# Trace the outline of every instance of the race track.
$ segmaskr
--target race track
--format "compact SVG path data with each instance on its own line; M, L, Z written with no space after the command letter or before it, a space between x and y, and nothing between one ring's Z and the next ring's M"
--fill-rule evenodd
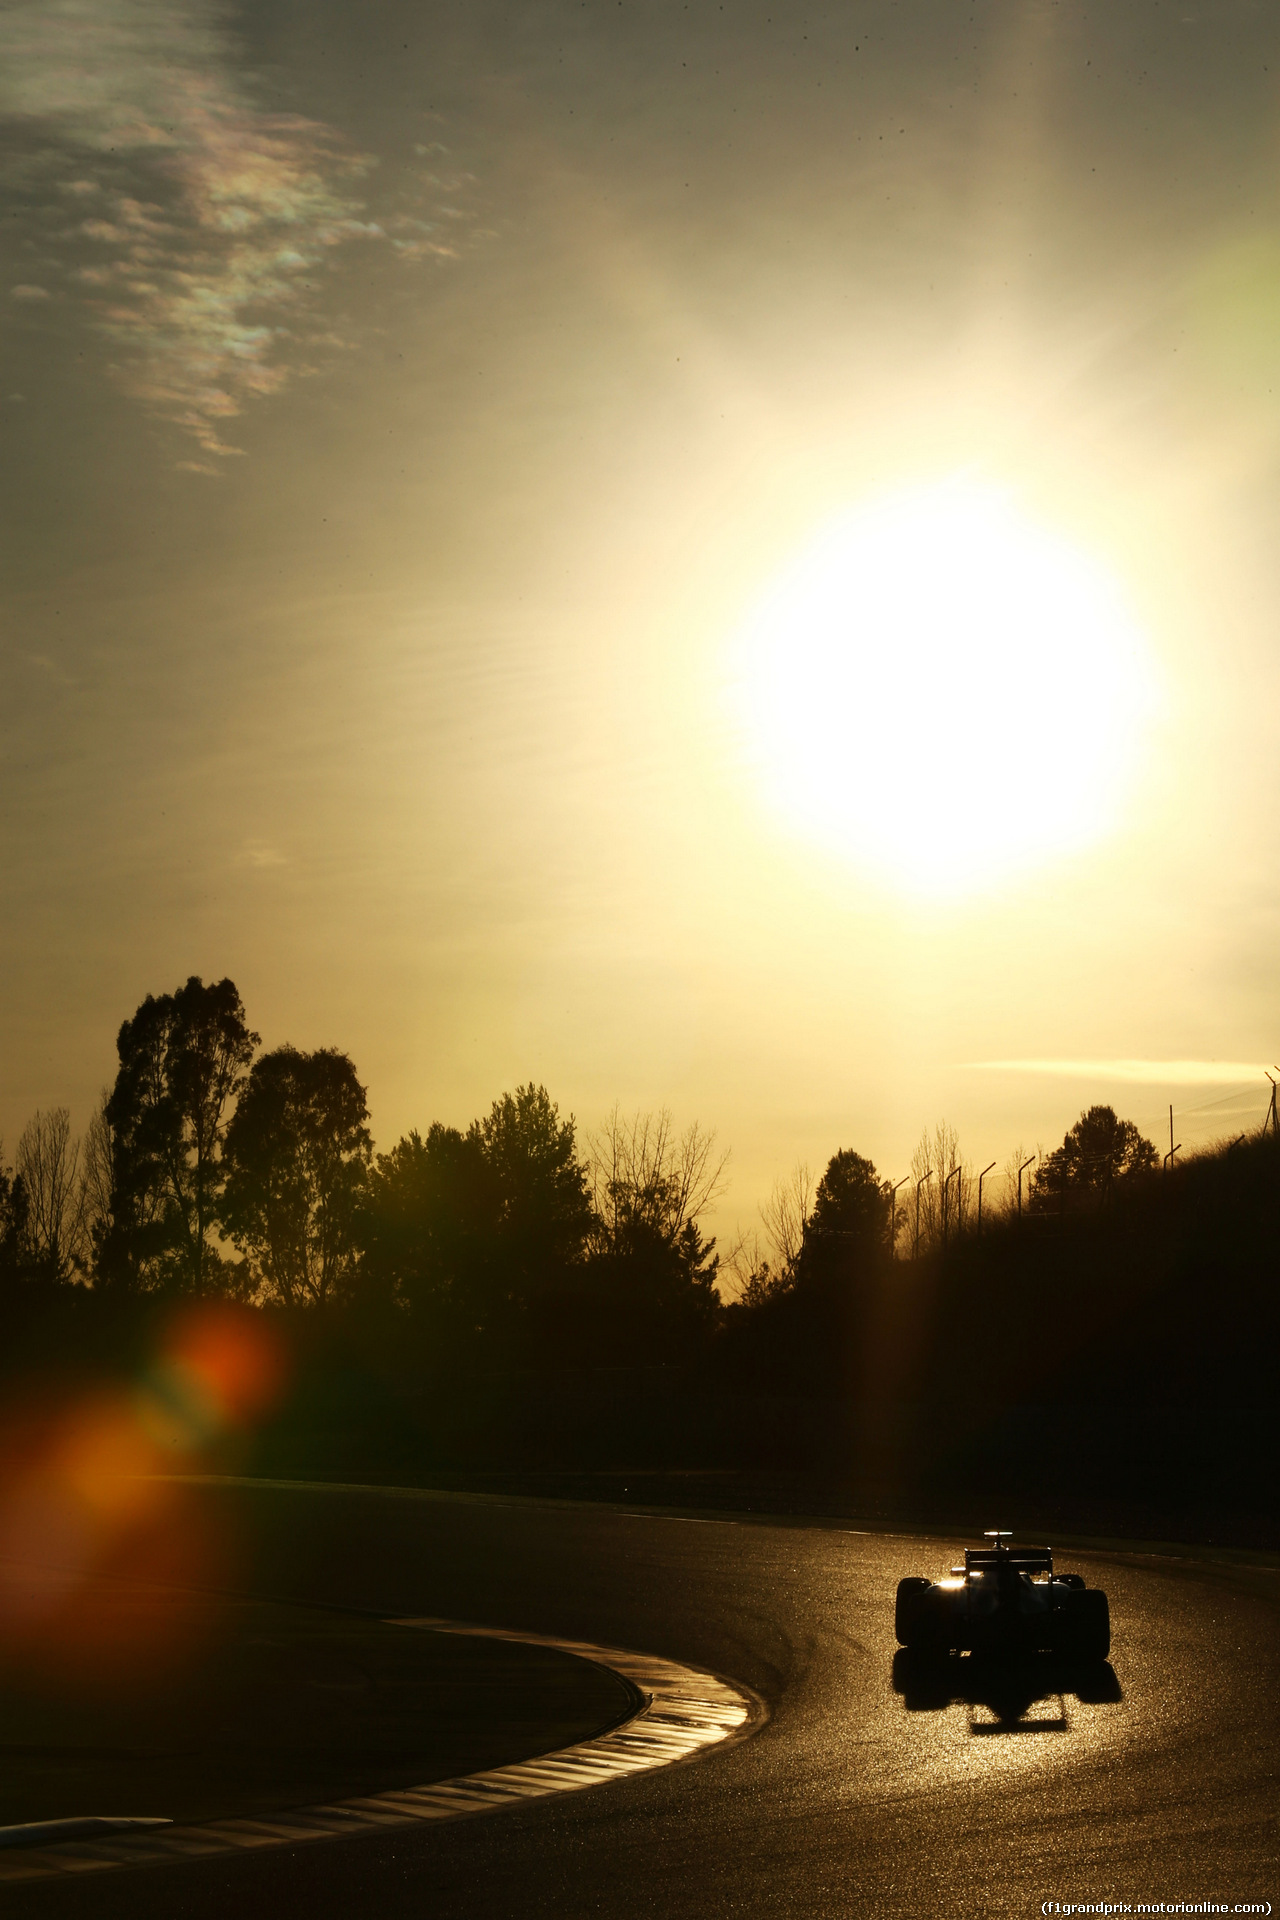
M266 1595L377 1609L389 1616L427 1615L643 1650L735 1678L764 1698L771 1717L755 1736L680 1765L501 1813L355 1840L8 1888L4 1904L15 1913L160 1916L471 1919L525 1915L813 1920L867 1913L1033 1914L1046 1902L1266 1902L1275 1900L1280 1769L1280 1573L1139 1556L1063 1553L1059 1559L1111 1594L1114 1674L1078 1693L1047 1675L1043 1690L967 1685L949 1703L896 1690L891 1598L901 1573L939 1571L962 1543L402 1492L243 1486L203 1488L196 1497L244 1540L255 1587Z

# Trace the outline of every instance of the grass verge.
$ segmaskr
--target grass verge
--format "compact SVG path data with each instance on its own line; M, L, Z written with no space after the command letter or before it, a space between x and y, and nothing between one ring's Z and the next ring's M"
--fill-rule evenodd
M89 1815L161 1815L185 1822L253 1814L441 1779L546 1753L597 1733L632 1711L632 1695L620 1679L580 1659L545 1648L460 1638L338 1612L136 1586L104 1586L93 1595L93 1630L76 1645L26 1644L21 1659L0 1657L0 1824Z

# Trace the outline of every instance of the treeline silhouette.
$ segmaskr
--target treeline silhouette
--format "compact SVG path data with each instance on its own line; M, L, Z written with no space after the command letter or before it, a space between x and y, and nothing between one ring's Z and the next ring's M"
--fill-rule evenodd
M271 1471L398 1475L450 1469L694 1469L800 1473L917 1503L989 1488L1031 1507L1057 1488L1107 1500L1274 1513L1280 1141L1263 1135L1162 1168L1153 1145L1108 1107L1091 1107L1021 1186L983 1190L945 1125L923 1136L910 1179L892 1184L854 1150L835 1151L816 1183L799 1168L762 1207L760 1229L720 1256L701 1223L723 1186L724 1160L699 1126L678 1134L665 1114L610 1120L585 1137L539 1085L504 1093L463 1131L437 1122L375 1155L355 1065L336 1049L260 1051L233 983L191 980L173 993L146 999L119 1031L119 1071L80 1143L62 1109L35 1115L0 1175L0 1363L11 1379L141 1369L174 1302L226 1299L270 1321L292 1354L292 1392L238 1462Z
M465 1367L614 1362L630 1341L651 1359L678 1361L713 1327L717 1312L717 1254L697 1223L722 1185L713 1140L695 1124L677 1137L666 1114L626 1120L616 1111L588 1142L540 1085L505 1093L464 1131L437 1122L374 1155L365 1093L350 1057L332 1048L306 1053L286 1045L260 1054L234 982L191 979L174 993L147 997L118 1033L119 1068L82 1141L73 1140L67 1111L38 1112L22 1132L13 1168L0 1166L0 1288L38 1300L78 1285L116 1304L224 1298L296 1315L310 1311L350 1322L395 1320L412 1331L416 1347Z

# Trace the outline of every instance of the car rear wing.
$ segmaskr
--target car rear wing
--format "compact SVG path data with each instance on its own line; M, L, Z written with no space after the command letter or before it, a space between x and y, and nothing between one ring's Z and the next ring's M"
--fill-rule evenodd
M1020 1572L1045 1572L1051 1575L1053 1570L1052 1551L1046 1547L1006 1547L998 1545L990 1548L973 1548L965 1550L965 1571L973 1571L1001 1566Z

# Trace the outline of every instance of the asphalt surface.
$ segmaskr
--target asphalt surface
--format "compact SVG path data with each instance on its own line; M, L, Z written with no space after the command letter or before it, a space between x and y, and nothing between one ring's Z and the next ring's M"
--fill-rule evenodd
M761 1732L690 1763L515 1811L374 1838L10 1889L5 1906L16 1913L155 1916L462 1917L786 1916L790 1920L868 1913L1032 1914L1046 1902L1275 1902L1280 1759L1280 1572L1132 1556L1066 1552L1059 1559L1110 1593L1113 1623L1111 1672L1085 1682L1052 1670L995 1679L962 1662L950 1700L904 1693L893 1641L892 1592L904 1572L938 1573L964 1543L442 1496L242 1487L207 1489L195 1497L212 1525L240 1542L242 1578L264 1595L453 1618L642 1649L713 1669L754 1689L770 1707Z

